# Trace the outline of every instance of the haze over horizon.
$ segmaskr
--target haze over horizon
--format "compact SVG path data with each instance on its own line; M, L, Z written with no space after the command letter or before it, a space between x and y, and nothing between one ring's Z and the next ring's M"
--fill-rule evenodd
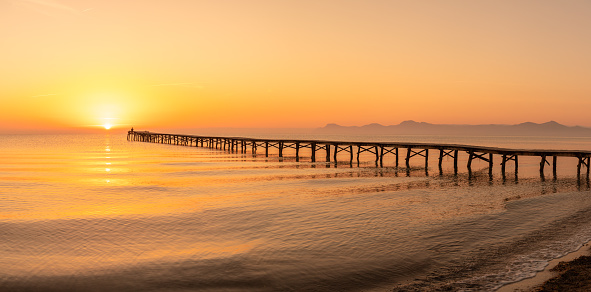
M0 80L0 133L12 132L144 128L197 128L220 127L249 128L318 128L330 123L345 125L363 125L374 123L392 126L408 119L436 124L517 124L528 121L542 123L553 120L565 125L591 127L588 111L591 105L591 86L588 81L591 71L591 2L585 1L411 1L274 1L268 0L174 1L22 0L0 0L0 36L2 40Z

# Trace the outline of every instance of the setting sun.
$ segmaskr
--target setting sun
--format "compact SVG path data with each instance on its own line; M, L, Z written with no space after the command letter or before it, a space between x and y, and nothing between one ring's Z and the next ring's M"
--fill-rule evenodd
M104 128L108 130L111 129L112 125L108 123L107 123L103 125Z

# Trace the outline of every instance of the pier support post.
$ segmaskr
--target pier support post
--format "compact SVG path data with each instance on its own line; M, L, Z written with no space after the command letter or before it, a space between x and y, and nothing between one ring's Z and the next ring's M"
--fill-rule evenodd
M467 164L467 167L470 177L472 173L472 168L471 168L473 157L474 159L474 155L473 151L470 151L468 152L469 156Z
M338 144L334 144L335 151L334 152L333 156L333 160L336 164L337 162L337 155L339 151Z
M330 159L330 155L331 151L330 148L330 144L325 144L326 148L325 147L326 151L326 162L330 162L331 161Z
M311 160L312 162L316 162L316 143L312 142L311 145Z
M557 156L553 156L553 164L552 162L553 168L553 179L556 180L557 178Z
M507 158L506 154L503 154L502 157L501 167L501 171L503 179L505 179L506 168L506 164Z
M409 161L411 156L411 148L409 147L407 147L406 164L406 168L409 169L410 169L410 165Z
M375 161L376 166L377 166L380 158L378 150L378 146L374 146L374 150L376 158Z
M493 177L492 176L493 172L493 154L491 153L489 153L489 176Z
M546 159L546 155L542 155L541 157L540 166L539 173L540 171L540 176L543 182L544 180L545 182L545 178L544 169L546 164L548 163Z
M440 175L443 174L442 162L444 153L444 150L442 149L441 148L439 154L438 167Z
M296 152L296 162L299 162L299 154L300 146L300 142L296 142L295 144Z
M577 174L577 178L580 179L581 167L584 165L586 168L586 178L589 179L590 173L590 169L591 157L578 157Z
M458 150L454 150L454 174L457 175L458 173L458 156L459 152Z
M269 155L269 143L267 140L265 143L265 157L268 157Z
M353 161L353 146L351 145L349 146L350 160L350 165L352 165Z
M429 149L425 149L425 168L426 172L428 168L428 163Z
M279 157L283 157L283 142L279 141L281 142L278 142L279 156Z

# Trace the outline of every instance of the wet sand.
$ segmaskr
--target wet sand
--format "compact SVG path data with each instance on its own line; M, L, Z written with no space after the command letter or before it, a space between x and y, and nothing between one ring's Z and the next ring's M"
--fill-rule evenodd
M530 291L591 291L591 243L587 243L580 249L561 258L551 261L547 267L542 271L538 273L534 277L510 284L499 289L498 292L521 291L519 292Z

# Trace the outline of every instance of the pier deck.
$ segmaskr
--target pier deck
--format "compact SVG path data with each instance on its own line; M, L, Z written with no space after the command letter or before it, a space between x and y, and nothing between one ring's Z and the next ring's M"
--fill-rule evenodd
M460 153L466 153L468 158L467 166L468 172L472 173L472 163L475 159L489 162L489 173L492 175L494 155L500 156L501 173L505 177L506 163L513 161L516 175L518 170L518 156L535 156L540 157L540 174L543 179L545 165L552 165L554 179L557 175L557 157L573 157L578 159L577 168L577 177L581 177L581 169L585 167L587 179L590 173L591 151L520 149L513 149L493 147L452 144L411 143L385 142L358 142L315 140L278 139L264 139L240 137L205 136L160 133L145 131L129 131L126 140L210 148L234 152L247 153L248 149L253 155L263 150L266 157L268 157L270 148L278 149L278 156L283 158L285 149L294 149L296 161L300 159L300 149L311 149L311 161L316 162L318 151L322 151L326 162L337 161L337 153L342 152L349 152L349 163L354 163L354 155L359 165L360 154L366 152L375 155L375 165L383 166L384 156L389 154L395 156L395 165L399 167L399 149L406 149L405 166L410 169L410 159L416 156L424 157L425 169L428 169L430 150L439 154L438 166L441 174L443 158L450 157L454 162L454 173L458 173L458 158Z

